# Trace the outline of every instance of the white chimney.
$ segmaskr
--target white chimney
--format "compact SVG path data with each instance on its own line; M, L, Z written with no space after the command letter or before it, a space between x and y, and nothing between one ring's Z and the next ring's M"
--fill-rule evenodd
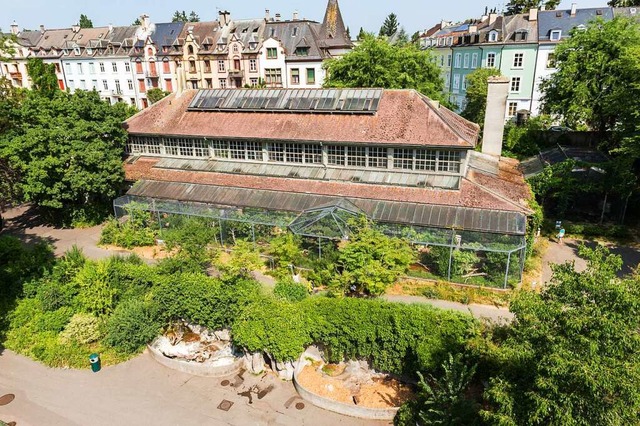
M536 8L531 8L529 12L529 21L532 22L537 21L538 17L538 9Z
M293 20L295 21L299 20L298 19L299 14L298 11L294 11L293 14Z
M15 20L13 22L10 27L10 30L11 34L16 35L19 33L19 27Z
M489 25L492 25L497 20L498 14L496 13L490 13L489 16Z
M43 34L45 31L45 26L41 24L40 26L40 30Z
M275 16L275 21L278 22L281 20L281 15L280 13L276 13Z
M505 115L510 82L509 78L501 76L494 76L488 78L488 85L487 100L483 133L482 153L499 157L502 153L502 147L505 123Z
M108 27L108 31L111 32L113 31L113 24L111 23L109 23Z
M475 24L473 24L469 26L469 34L473 34L477 33L478 29L478 26Z
M78 33L80 29L80 25L78 23L74 23L76 24L72 25L72 30L74 33Z
M572 3L571 8L571 16L574 17L575 17L577 10L577 3Z
M269 9L265 9L265 20L269 21L270 19L270 11Z

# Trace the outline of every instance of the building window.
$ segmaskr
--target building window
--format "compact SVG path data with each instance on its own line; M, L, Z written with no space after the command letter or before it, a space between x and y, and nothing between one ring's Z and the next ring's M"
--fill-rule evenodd
M96 80L92 80L92 89L94 90L98 90L98 81Z
M129 79L128 81L127 79L128 89L129 91L133 91L134 89L133 81Z
M246 142L246 160L263 161L262 150L262 144L258 142Z
M250 59L249 62L250 67L249 68L250 72L256 72L257 70L257 60L255 59Z
M461 156L460 152L454 151L438 151L438 164L437 171L441 172L460 173Z
M112 69L113 73L117 73L118 71L117 63L115 62L113 62L112 65Z
M204 72L207 73L211 73L211 65L210 60L204 60Z
M498 37L498 36L497 32L493 31L489 33L489 42L496 42Z
M562 35L562 31L560 30L552 30L550 34L550 40L554 41L558 41L560 40Z
M467 87L467 77L468 76L464 75L462 77L462 89L466 91Z
M139 81L138 79L139 88L138 88L140 93L144 93L146 90L146 89L145 85L144 80L140 79Z
M122 93L121 89L120 82L119 80L115 80L115 83L116 93L120 94Z
M465 54L464 55L464 60L463 67L466 68L464 69L469 68L469 54L467 53Z
M444 55L441 55L440 58L440 67L444 67Z
M250 78L250 84L253 88L254 87L258 85L258 78Z
M71 64L69 63L65 63L64 66L65 70L67 74L72 74L71 68ZM15 71L13 72L17 72L17 67L14 67ZM7 72L9 72L8 70Z
M556 67L555 58L555 53L551 52L550 52L547 57L546 68L548 69L552 69Z
M267 59L277 59L277 48L267 48Z
M213 150L213 154L215 158L229 158L229 142L227 141L214 141L212 145Z
M219 85L221 89L226 89L227 87L227 80L225 79L219 79Z
M210 78L206 78L205 81L205 88L210 89L214 88L213 87L212 79Z
M269 143L267 147L268 156L268 160L274 162L284 162L284 143Z
M454 68L460 68L461 66L461 61L462 55L459 53L458 52L455 56L455 61Z
M454 90L458 90L460 87L460 75L458 74L454 74L453 83L453 88Z
M437 151L427 150L421 149L417 149L415 155L415 170L435 171L437 166Z
M91 74L95 74L95 64L91 62L90 64L89 62L89 73Z
M471 68L474 69L476 69L478 66L478 54L476 53L475 52L472 56Z
M521 77L511 77L510 91L516 93L520 91L520 89Z
M487 68L494 68L495 66L496 54L492 52L487 54L486 65Z
M105 73L105 64L102 62L99 63L99 68L101 73Z
M523 66L523 62L524 54L522 53L515 53L514 56L513 64L513 68L522 68Z
M77 66L78 74L81 75L83 74L83 68L82 63L78 63Z
M282 80L281 69L277 68L278 69L265 69L265 80L266 84L272 84L270 85L281 84Z
M194 60L190 60L189 63L189 72L192 73L196 73L196 62Z
M306 73L307 71L307 84L311 85L314 84L315 84L315 68L307 68Z
M168 59L166 58L164 58L163 61L163 73L166 74L170 74L170 64Z
M387 152L387 148L369 147L368 150L368 167L373 168L387 168L388 160Z
M402 169L413 170L413 155L414 149L401 149L395 148L393 156L394 160L393 167L396 169Z
M84 80L80 80L79 87L79 89L84 90L86 90L86 81Z
M223 60L218 60L218 71L221 72L225 72L225 61Z
M127 72L131 72L130 62L129 64L129 62L125 62L125 71Z
M508 115L511 117L515 116L517 112L518 104L517 102L509 102L508 107Z
M452 63L452 56L453 55L449 54L447 56L447 67L451 67Z
M108 81L106 80L102 80L103 85L103 89L105 90L109 90Z
M298 68L295 68L291 69L291 84L292 84L296 85L300 83L300 73Z
M347 146L347 165L349 166L362 167L366 167L366 147L361 147Z
M346 146L340 146L330 145L327 147L328 159L328 164L338 166L344 166L346 158L345 156Z
M309 47L297 47L294 52L294 55L297 56L308 56L309 54Z
M139 59L136 63L136 72L137 74L141 74L143 73L143 69L142 64ZM104 67L102 63L101 65L101 71L104 72L103 69Z
M171 92L173 91L172 86L172 80L170 79L165 79L165 90L169 92Z
M448 90L450 89L450 85L451 81L450 75L448 72L445 76L445 89Z

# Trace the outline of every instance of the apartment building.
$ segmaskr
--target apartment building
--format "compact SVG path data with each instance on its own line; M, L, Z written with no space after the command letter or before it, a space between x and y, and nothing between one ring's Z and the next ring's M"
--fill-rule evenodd
M10 33L5 35L15 37L16 42L11 42L10 45L13 51L13 55L9 56L5 54L0 67L0 77L5 77L16 87L27 88L31 88L31 81L28 75L26 66L30 53L31 49L35 46L42 35L40 31L20 31L18 24L14 21L10 27Z

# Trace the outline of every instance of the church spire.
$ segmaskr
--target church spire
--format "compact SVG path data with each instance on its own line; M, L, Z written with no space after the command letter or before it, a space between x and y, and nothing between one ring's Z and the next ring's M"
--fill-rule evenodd
M338 3L338 0L328 0L328 2L320 33L320 37L324 46L334 48L351 48L352 44L347 32Z

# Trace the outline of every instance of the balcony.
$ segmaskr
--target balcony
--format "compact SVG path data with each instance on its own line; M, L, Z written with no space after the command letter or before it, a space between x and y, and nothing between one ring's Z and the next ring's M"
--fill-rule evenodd
M229 69L229 75L232 76L239 76L243 75L243 71L240 67L240 69L238 69L232 68L234 69Z
M146 71L145 76L148 78L152 78L154 79L159 78L158 72L156 70Z
M122 96L122 90L111 90L111 96L115 96L117 97Z

